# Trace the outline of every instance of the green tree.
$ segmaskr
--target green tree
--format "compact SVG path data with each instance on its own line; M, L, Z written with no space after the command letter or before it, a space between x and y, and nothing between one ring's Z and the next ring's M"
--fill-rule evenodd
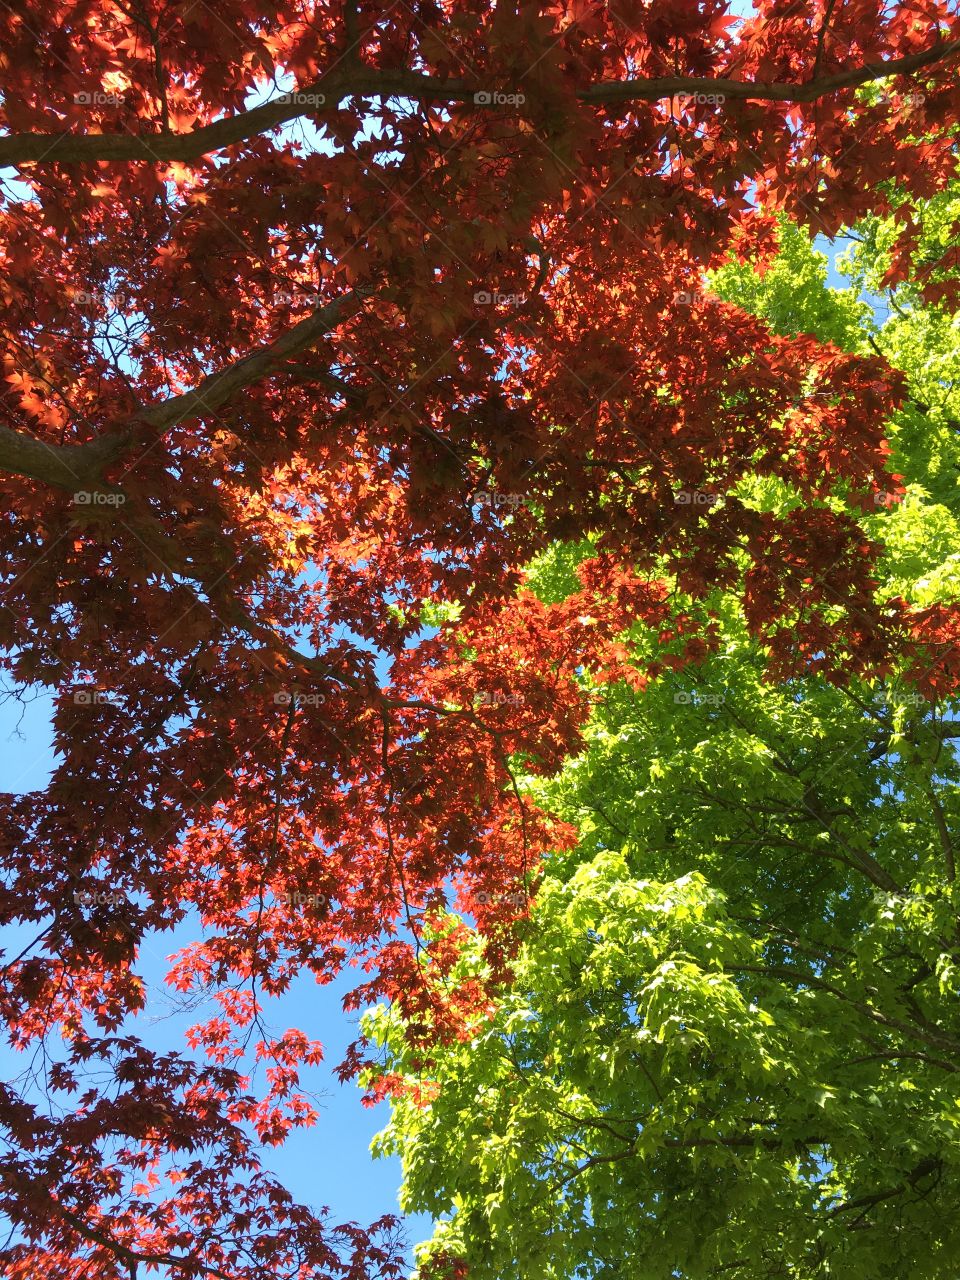
M419 1252L423 1274L469 1274L483 1280L710 1277L955 1280L960 1258L960 1221L955 1212L960 1171L960 888L960 770L953 744L960 727L950 702L923 696L923 670L891 671L886 680L835 685L814 674L774 685L732 598L718 594L702 606L714 612L719 642L698 666L675 664L640 690L619 683L598 699L584 752L552 780L528 780L527 791L579 830L577 847L550 858L524 930L512 984L470 1036L425 1048L395 1010L375 1009L366 1022L383 1055L367 1082L394 1091L392 1119L375 1148L403 1157L405 1209L434 1214L436 1234ZM903 475L907 495L867 521L884 550L882 590L926 606L960 598L960 507L957 494L960 334L956 319L909 289L881 316L850 292L827 289L825 263L800 232L784 227L782 255L764 276L743 265L725 267L711 282L718 294L764 316L781 332L807 331L852 350L877 346L905 373L911 399L891 424L891 470ZM531 583L543 599L561 599L575 588L574 568L590 547L557 546L532 567ZM861 235L848 267L856 285L882 289L884 228L876 222ZM785 487L768 480L744 486L743 500L773 508L793 500ZM462 983L485 972L484 941L474 934L453 977ZM663 635L635 626L628 639L639 662L664 656ZM694 606L677 596L678 615Z

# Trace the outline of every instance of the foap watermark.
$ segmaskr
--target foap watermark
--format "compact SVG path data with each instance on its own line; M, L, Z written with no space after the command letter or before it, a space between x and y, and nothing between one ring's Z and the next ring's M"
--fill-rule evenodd
M96 891L84 890L74 890L72 895L75 903L82 906L120 906L129 903L126 894L118 891L100 890Z
M123 505L126 501L126 495L118 492L92 491L77 491L72 496L72 504L76 506L115 507Z
M285 291L278 291L273 295L272 304L276 306L282 305L318 307L323 300L318 293L301 293Z
M98 706L105 705L118 706L118 698L114 691L89 688L82 688L73 690L72 699L75 706Z
M519 909L524 906L527 900L526 896L521 893L496 894L485 891L479 891L474 896L475 901L481 905L490 905L501 903L512 906Z
M707 300L707 295L704 291L683 290L675 292L673 299L673 304L681 306L702 306Z
M886 694L884 701L890 708L905 707L915 711L924 710L929 710L932 702L917 691L892 691Z
M473 299L476 306L521 306L527 303L527 294L523 292L511 293L500 292L495 290L479 290L474 292Z
M905 106L911 108L916 109L924 105L927 100L927 94L915 89L905 93L889 92L881 95L881 100L895 107Z
M681 490L674 493L674 505L683 505L712 507L720 501L720 495L698 490Z
M324 905L327 899L321 895L292 892L280 891L275 894L276 903L281 906L288 907L315 907Z
M674 692L673 700L676 705L701 705L714 707L723 705L726 700L725 695L721 693L707 693L684 691Z
M78 306L97 306L118 311L124 308L130 300L122 291L95 291L71 290L69 296L72 303Z
M482 90L474 93L473 100L474 104L480 106L518 106L525 104L526 96L522 93L507 93L496 90Z
M507 510L515 512L525 505L524 495L513 493L504 493L493 490L480 490L472 495L471 506L488 507L495 510Z
M718 106L723 104L726 100L725 94L695 92L693 93L680 93L676 95L676 103L679 108L684 108L693 105L703 105Z
M326 95L321 93L292 91L283 93L270 102L287 105L321 107L325 105L327 100Z
M477 693L475 700L477 705L491 707L502 707L509 706L518 707L523 705L523 699L517 694L509 694L498 691L482 690Z
M74 94L73 101L75 105L92 106L121 106L125 101L125 96L116 92L99 90L95 91L81 91Z
M276 706L297 708L304 707L318 707L324 703L324 695L317 693L304 693L293 691L282 690L273 693L273 702Z

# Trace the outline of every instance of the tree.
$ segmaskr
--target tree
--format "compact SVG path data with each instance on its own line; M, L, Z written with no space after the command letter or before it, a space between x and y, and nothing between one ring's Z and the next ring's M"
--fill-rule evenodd
M597 702L584 751L556 780L530 782L533 798L577 827L579 843L548 858L509 985L460 1038L439 1045L413 1040L398 1010L380 1007L367 1020L385 1055L367 1077L371 1089L393 1096L393 1117L376 1148L403 1156L405 1207L437 1216L435 1237L421 1248L421 1275L470 1275L474 1280L629 1276L637 1280L704 1280L712 1276L953 1280L960 1243L953 1206L960 1172L957 981L960 970L960 769L956 696L923 696L918 673L900 665L883 680L836 684L810 673L778 684L765 680L763 656L729 593L712 600L721 641L700 665L665 671L642 690L621 682ZM908 495L867 522L883 545L881 594L899 591L915 604L947 606L959 598L960 446L953 423L960 400L948 373L960 355L957 323L906 288L882 327L866 307L824 288L825 267L802 234L785 226L783 254L762 278L739 266L718 272L713 287L773 316L785 331L823 331L856 347L874 343L903 360L911 398L891 430L891 446ZM565 594L588 547L557 546L535 566L530 583L550 599ZM875 281L884 272L883 229L873 224L857 247L856 272ZM446 982L476 981L489 967L482 936L475 935ZM639 666L659 651L658 635L639 625L630 633ZM783 501L765 481L753 496Z
M3 797L1 920L31 931L6 957L0 1008L15 1045L38 1049L33 1084L0 1092L0 1187L17 1232L1 1254L6 1275L111 1279L161 1261L173 1279L212 1275L238 1280L391 1270L391 1239L332 1229L262 1174L256 1148L314 1117L298 1090L298 1067L322 1052L309 1036L266 1029L263 1004L304 968L324 982L351 960L369 968L353 1002L387 997L449 1036L487 1000L482 982L446 994L425 975L457 961L459 940L429 935L451 885L479 910L499 977L515 946L512 901L475 902L490 883L525 886L541 855L571 835L517 792L516 769L549 775L577 745L590 707L577 672L634 678L619 636L628 625L668 619L662 570L698 599L718 587L742 590L756 639L781 675L817 662L839 680L886 671L955 629L954 615L875 598L875 547L863 537L875 497L899 492L886 466L885 424L902 396L898 378L877 352L845 353L802 335L788 338L702 293L701 274L731 253L771 254L776 209L828 233L863 213L896 218L915 200L937 199L955 173L960 22L949 3L901 4L889 12L842 4L763 5L739 26L721 5L357 4L49 4L25 0L0 11L2 163L13 166L0 221L4 387L0 404L3 582L0 640L15 696L50 691L59 764L43 793ZM145 997L137 945L189 916L203 933L176 961L171 981L218 1004L183 1055L151 1052L135 1032ZM563 601L515 598L523 566L553 541L598 534L598 554ZM793 485L798 504L784 513L743 504L733 492L747 473ZM675 662L706 644L691 613ZM457 606L461 620L433 636L423 624ZM947 648L934 682L956 679Z

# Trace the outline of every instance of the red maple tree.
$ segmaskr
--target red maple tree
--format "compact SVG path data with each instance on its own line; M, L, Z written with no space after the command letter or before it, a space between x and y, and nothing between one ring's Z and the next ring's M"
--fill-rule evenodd
M481 989L439 993L422 978L423 925L452 886L488 933L496 972L509 965L510 929L542 853L573 834L521 800L509 764L549 773L575 748L588 707L575 673L625 674L618 635L633 619L667 627L663 564L694 599L718 585L742 588L746 615L778 674L815 663L831 677L884 670L894 653L919 640L949 648L957 620L874 600L873 549L858 524L821 501L840 492L866 508L892 491L882 428L902 389L883 361L853 358L802 336L786 339L703 293L702 272L731 252L769 253L778 209L827 235L858 216L939 191L956 172L960 17L946 1L766 0L741 21L719 0L318 2L255 7L237 0L16 0L0 9L0 165L13 167L0 218L2 644L13 683L54 690L57 765L45 791L2 798L0 920L30 931L2 968L0 1011L18 1047L45 1045L30 1086L0 1088L0 1190L16 1233L0 1253L9 1280L115 1280L159 1264L173 1280L388 1276L399 1268L393 1222L337 1228L297 1203L261 1169L257 1148L314 1119L297 1080L321 1049L300 1032L266 1032L262 1005L306 969L324 983L353 960L369 970L353 998L439 1004L449 1035L486 999ZM219 1011L190 1035L193 1057L153 1052L134 1033L145 998L137 945L192 913L203 935L174 962L173 985L214 998ZM552 606L522 592L522 566L551 540L598 536L578 594ZM783 518L749 509L730 493L746 470L788 480L805 504ZM691 615L663 634L674 665L701 655L712 634ZM461 604L457 627L423 632L422 602ZM441 963L458 940L431 943ZM955 681L946 664L927 680Z

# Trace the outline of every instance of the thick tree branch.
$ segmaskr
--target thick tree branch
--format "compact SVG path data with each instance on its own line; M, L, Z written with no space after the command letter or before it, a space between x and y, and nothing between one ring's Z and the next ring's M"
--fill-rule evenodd
M828 1211L832 1217L856 1209L867 1209L886 1200L902 1195L909 1189L914 1189L919 1181L932 1173L941 1173L943 1166L942 1160L936 1156L928 1156L918 1163L912 1171L907 1175L905 1180L894 1187L846 1201Z
M365 298L373 292L373 286L359 286L312 313L274 340L202 380L194 389L144 409L121 428L81 445L57 446L0 425L0 471L31 478L69 492L97 485L108 465L117 461L134 441L144 447L165 434L172 427L190 417L216 411L240 391L279 371L287 360L310 348L334 327L352 315Z
M201 381L195 389L164 401L137 415L136 422L144 424L160 435L178 423L192 416L214 411L226 404L236 393L278 371L285 361L311 347L333 328L354 313L365 298L373 294L373 285L359 286L316 311L271 342Z
M87 134L30 132L0 138L0 165L83 163L105 161L190 162L298 119L336 110L344 99L402 97L441 104L468 103L482 111L496 108L495 104L474 101L477 95L492 86L432 77L410 70L386 70L349 66L282 98L180 134ZM908 74L954 57L960 52L959 41L940 42L919 53L865 65L800 83L770 83L677 75L657 79L602 82L578 92L579 101L589 106L614 106L637 102L654 102L682 94L713 94L731 100L809 103L836 92L890 76Z
M104 437L79 446L61 446L46 442L0 424L0 471L39 480L54 487L71 492L86 488L93 484L113 456L113 441Z
M637 100L652 101L685 93L721 94L727 99L808 103L843 89L858 87L871 81L895 75L907 74L960 54L960 39L947 43L941 42L922 52L884 62L873 63L802 83L770 83L678 76L663 79L600 84L578 95L585 102L606 105Z
M869 763L875 763L884 756L890 754L890 740L893 735L893 729L888 727L884 731L883 735L872 747L868 757ZM930 723L925 725L924 729L938 735L943 740L960 737L960 725L950 722L936 724Z
M934 788L931 782L927 789L934 815L937 832L944 858L947 878L949 882L953 883L956 877L955 856L953 844L946 821L945 815Z

